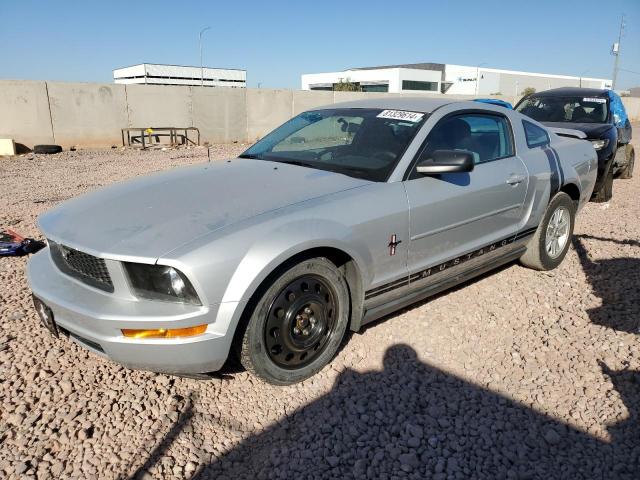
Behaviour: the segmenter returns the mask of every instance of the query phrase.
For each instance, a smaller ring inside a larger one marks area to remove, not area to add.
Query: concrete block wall
[[[294,116],[305,111],[325,105],[334,103],[334,92],[330,91],[308,91],[298,90],[293,92],[293,104],[292,115]]]
[[[627,114],[632,122],[640,122],[640,97],[625,97],[622,98]],[[636,137],[640,135],[640,131],[635,133]]]
[[[275,127],[285,122],[293,116],[293,91],[289,90],[253,89],[247,89],[247,138],[249,142],[253,142],[270,132]]]
[[[128,127],[186,127],[193,126],[192,115],[192,86],[163,86],[141,85],[126,85],[126,106],[128,114]]]
[[[212,143],[221,143],[242,142],[246,141],[247,123],[247,89],[221,88],[193,87],[191,104],[192,108],[192,125],[199,128],[203,141],[208,141]]]
[[[53,143],[54,140],[46,81],[16,81],[6,80],[0,82],[0,137],[13,138],[16,143],[24,144],[30,148],[35,144],[42,144]]]
[[[0,80],[0,137],[8,137],[30,148],[37,144],[55,143],[67,148],[71,146],[107,147],[121,144],[121,127],[185,127],[194,126],[200,129],[202,142],[218,143],[235,142],[254,142],[296,114],[323,105],[358,99],[403,95],[401,94],[316,91],[299,91],[272,89],[240,89],[220,87],[129,85]],[[623,98],[631,120],[640,122],[640,98]],[[474,98],[470,96],[451,95],[446,98],[461,100]],[[511,97],[496,97],[515,103],[518,99]],[[422,95],[439,98],[437,94]]]
[[[121,127],[127,124],[126,94],[124,85],[110,84],[106,85],[85,83],[60,83],[50,82],[47,84],[53,129],[54,143],[67,146],[80,144],[84,146],[102,146],[119,145],[121,141]]]

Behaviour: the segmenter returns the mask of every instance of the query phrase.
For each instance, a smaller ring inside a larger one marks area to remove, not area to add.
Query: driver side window
[[[421,156],[423,160],[428,158],[435,150],[463,150],[470,151],[473,155],[475,163],[479,164],[507,157],[513,156],[513,145],[510,127],[506,118],[500,115],[477,113],[471,113],[450,117],[445,119],[435,126],[428,136],[426,147]]]

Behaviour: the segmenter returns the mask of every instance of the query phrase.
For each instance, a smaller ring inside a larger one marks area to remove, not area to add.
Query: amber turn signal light
[[[134,338],[170,338],[187,337],[199,335],[205,332],[207,324],[190,327],[174,329],[121,329],[122,332],[125,337]]]

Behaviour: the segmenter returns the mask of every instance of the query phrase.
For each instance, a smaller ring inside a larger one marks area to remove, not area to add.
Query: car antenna
[[[211,160],[210,155],[210,148],[211,147],[207,146],[207,150],[208,162],[210,163]]]

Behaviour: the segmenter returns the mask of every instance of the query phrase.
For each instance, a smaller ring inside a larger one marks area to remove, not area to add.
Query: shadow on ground
[[[414,350],[406,345],[396,345],[386,351],[383,370],[363,373],[347,370],[341,374],[330,392],[264,431],[251,437],[211,463],[200,465],[192,478],[199,480],[304,478],[447,479],[469,478],[504,479],[638,479],[640,470],[640,372],[626,369],[616,371],[600,362],[601,373],[608,377],[626,408],[626,415],[607,424],[610,441],[603,441],[496,393],[470,383],[419,360]],[[602,306],[589,311],[590,318],[596,324],[626,332],[638,333],[640,277],[640,260],[632,257],[592,261],[584,244],[587,240],[608,241],[640,247],[636,240],[623,241],[584,235],[573,239],[582,266],[595,294],[602,299]],[[185,410],[169,433],[131,478],[138,478],[158,461],[190,419],[192,407],[189,401]],[[609,392],[600,391],[596,404],[611,402]]]
[[[640,258],[625,257],[594,261],[590,257],[589,252],[585,245],[585,240],[593,240],[640,247],[640,241],[634,240],[619,240],[588,235],[579,235],[574,237],[573,244],[578,256],[584,272],[593,290],[594,294],[602,300],[602,306],[588,310],[589,317],[593,323],[620,331],[631,333],[640,333]]]
[[[169,415],[159,427],[164,429],[170,423],[169,431],[163,436],[161,441],[152,449],[144,463],[132,474],[130,478],[137,479],[143,478],[148,469],[156,463],[189,424],[194,414],[194,402],[197,398],[195,394],[191,393],[186,399],[179,398],[174,411],[177,417],[175,421],[171,424]],[[153,439],[153,436],[148,436],[149,432],[139,432],[146,435]],[[134,460],[137,460],[137,456],[134,456]],[[119,477],[123,480],[125,477]]]
[[[636,479],[640,468],[640,430],[638,422],[640,371],[611,371],[602,364],[603,373],[609,376],[629,410],[629,417],[609,427],[611,443],[603,442],[500,395],[457,378],[419,360],[414,350],[404,345],[397,345],[386,351],[383,371],[360,373],[348,370],[342,373],[329,393],[261,433],[250,438],[216,461],[199,467],[192,479],[237,479],[412,478],[563,479]],[[147,461],[137,474],[152,465],[154,461]],[[162,451],[154,451],[154,459],[161,455]],[[163,449],[171,442],[162,442]]]

